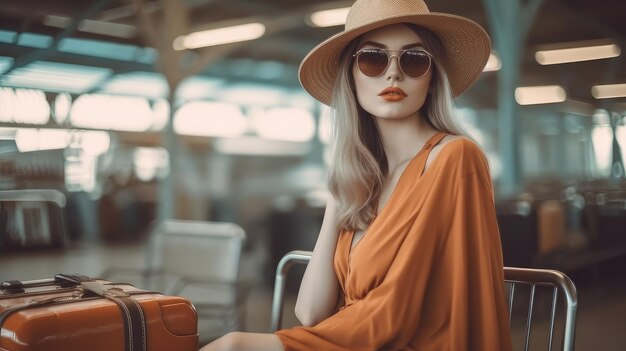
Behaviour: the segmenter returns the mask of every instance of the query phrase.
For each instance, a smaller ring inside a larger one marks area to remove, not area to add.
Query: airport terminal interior
[[[314,46],[343,29],[350,1],[301,0],[0,0],[0,281],[46,279],[58,273],[82,274],[187,297],[197,306],[201,345],[231,331],[269,332],[276,268],[282,256],[293,250],[312,250],[319,232],[328,195],[326,177],[330,161],[331,110],[305,93],[298,80],[298,65]],[[626,3],[622,0],[430,0],[429,11],[459,14],[479,23],[492,37],[492,53],[478,81],[454,102],[458,120],[487,155],[495,190],[495,203],[505,266],[557,270],[566,274],[577,287],[578,305],[575,333],[576,350],[626,350],[626,58]],[[284,326],[298,325],[293,309],[303,266],[295,266],[287,281]],[[535,301],[540,329],[550,308],[550,296]],[[512,322],[514,340],[525,338],[524,316]],[[547,336],[534,334],[532,345],[540,350]],[[525,301],[512,306],[515,313],[524,315]]]

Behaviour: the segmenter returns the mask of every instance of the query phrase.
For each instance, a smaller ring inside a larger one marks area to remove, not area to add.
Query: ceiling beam
[[[54,54],[58,49],[59,42],[63,39],[69,36],[76,31],[80,23],[83,19],[88,18],[101,11],[111,0],[95,0],[93,4],[88,8],[79,16],[73,19],[69,26],[63,29],[54,39],[50,47],[43,49],[32,49],[23,55],[16,57],[13,63],[3,75],[7,75],[12,71],[28,65],[36,61],[44,59]],[[2,76],[0,76],[0,83],[2,80]]]
[[[132,62],[84,55],[55,51],[49,56],[39,58],[42,60],[52,62],[91,66],[101,68],[110,68],[116,73],[120,73],[132,71],[146,71],[153,72],[154,69],[152,65],[136,62]],[[16,59],[23,57],[31,51],[31,48],[21,46],[13,44],[0,43],[0,51],[4,55]],[[3,73],[5,76],[8,72]]]

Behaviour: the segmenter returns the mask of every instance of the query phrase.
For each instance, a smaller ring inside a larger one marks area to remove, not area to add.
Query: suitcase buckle
[[[130,295],[126,292],[120,288],[114,287],[108,287],[97,282],[83,282],[82,285],[83,289],[94,293],[97,295],[107,298],[116,298],[129,297]]]
[[[129,297],[130,295],[122,289],[120,288],[114,287],[116,288],[111,288],[107,290],[106,289],[105,295],[106,297],[117,298],[125,297]]]

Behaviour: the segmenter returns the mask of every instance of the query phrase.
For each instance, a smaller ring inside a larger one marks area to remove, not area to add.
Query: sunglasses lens
[[[364,74],[370,77],[375,77],[383,73],[383,71],[387,68],[388,62],[388,57],[385,51],[379,50],[374,49],[372,50],[361,50],[357,58],[357,62],[359,70]]]
[[[409,76],[414,78],[422,76],[427,73],[430,67],[430,56],[426,53],[420,50],[408,50],[403,53],[400,57],[400,65],[404,73]]]

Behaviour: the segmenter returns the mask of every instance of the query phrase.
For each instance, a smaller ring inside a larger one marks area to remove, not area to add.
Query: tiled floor
[[[577,284],[579,300],[576,340],[576,350],[583,350],[621,351],[626,350],[626,274],[618,268],[626,263],[622,260],[594,271],[576,273],[572,277]],[[51,251],[8,253],[0,253],[0,280],[15,279],[34,279],[52,276],[59,272],[76,273],[98,276],[108,267],[141,267],[144,261],[145,249],[143,244],[99,245],[86,243],[69,248],[63,251]],[[260,269],[264,254],[257,250],[244,253],[241,270],[242,279],[248,283],[251,289],[246,302],[246,331],[266,332],[269,328],[272,289],[262,282]],[[294,297],[290,296],[287,300],[285,322],[287,326],[295,324],[295,318],[292,314]],[[521,337],[522,330],[514,329],[514,337]]]

